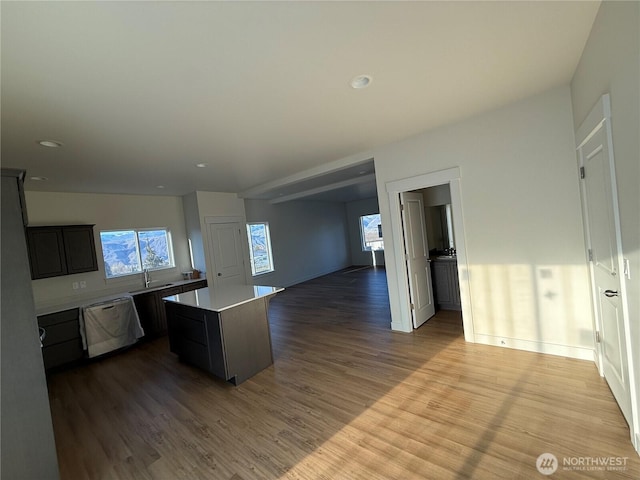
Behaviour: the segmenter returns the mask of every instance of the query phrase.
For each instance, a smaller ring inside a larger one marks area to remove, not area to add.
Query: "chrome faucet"
[[[143,271],[144,276],[144,280],[145,288],[148,288],[151,282],[151,277],[148,269],[146,267]]]

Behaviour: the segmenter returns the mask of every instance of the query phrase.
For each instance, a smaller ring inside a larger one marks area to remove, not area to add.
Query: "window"
[[[100,231],[100,237],[107,278],[111,278],[140,273],[145,269],[156,270],[175,267],[169,230],[162,228],[156,229],[107,231]]]
[[[360,226],[362,242],[362,247],[364,251],[379,250],[383,250],[384,246],[380,214],[371,214],[371,215],[360,216]]]
[[[247,233],[249,244],[251,268],[253,276],[274,271],[268,223],[249,223],[247,226]]]

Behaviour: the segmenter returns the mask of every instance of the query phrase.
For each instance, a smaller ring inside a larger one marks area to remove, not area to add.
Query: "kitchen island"
[[[273,359],[268,318],[268,307],[270,298],[284,289],[279,287],[263,286],[236,285],[214,288],[208,287],[163,298],[166,310],[170,350],[178,355],[181,360],[194,365],[218,377],[237,385],[274,363]]]

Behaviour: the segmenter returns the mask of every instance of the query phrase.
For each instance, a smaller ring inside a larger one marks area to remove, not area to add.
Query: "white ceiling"
[[[370,157],[352,167],[332,168],[328,177],[322,176],[322,166],[429,129],[498,107],[570,81],[598,9],[599,2],[186,2],[1,2],[2,167],[25,168],[28,176],[46,176],[48,181],[27,180],[27,190],[181,195],[196,190],[239,192],[253,198],[297,198],[302,189],[315,199],[334,200],[375,195]],[[357,74],[372,74],[374,82],[364,90],[353,90],[348,83]],[[45,139],[59,140],[65,145],[59,149],[43,148],[35,142]]]

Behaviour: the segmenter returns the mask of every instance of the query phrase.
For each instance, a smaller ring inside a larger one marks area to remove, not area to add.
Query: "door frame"
[[[450,189],[453,221],[456,238],[457,264],[459,278],[463,325],[465,341],[475,342],[470,290],[469,275],[466,248],[466,237],[464,227],[459,166],[447,169],[393,181],[387,182],[385,187],[389,197],[390,213],[390,223],[392,232],[394,257],[398,289],[399,306],[402,324],[392,323],[392,327],[399,331],[410,332],[414,329],[411,321],[410,298],[408,287],[409,280],[404,251],[403,229],[399,193],[448,184]]]
[[[634,351],[631,341],[630,320],[627,294],[625,260],[623,254],[623,249],[615,167],[615,162],[611,121],[610,94],[604,94],[600,98],[587,117],[576,131],[575,137],[578,168],[584,167],[584,163],[580,153],[580,148],[600,129],[604,128],[607,137],[609,165],[611,182],[611,191],[615,233],[616,263],[619,274],[621,307],[623,319],[623,328],[627,353],[626,358],[631,409],[631,420],[630,429],[632,442],[636,450],[640,452],[640,423],[638,407],[638,387],[635,382],[635,372],[636,368],[632,360]],[[602,331],[601,321],[595,308],[595,287],[593,267],[588,257],[588,251],[585,256],[590,278],[594,326],[595,331]],[[585,246],[590,249],[590,240],[587,222],[584,211],[585,207],[584,183],[582,181],[580,187]],[[601,376],[604,376],[601,346],[596,341],[594,351],[594,360]]]
[[[246,219],[241,216],[205,216],[204,220],[206,235],[202,236],[207,238],[205,247],[207,252],[206,259],[208,263],[207,268],[211,272],[208,276],[208,281],[212,282],[216,286],[218,283],[216,273],[215,260],[212,249],[212,240],[209,233],[209,225],[213,224],[236,223],[240,223],[240,236],[242,244],[243,266],[245,274],[245,283],[249,284],[251,278],[253,278],[249,267],[249,258],[248,241],[246,231]]]

